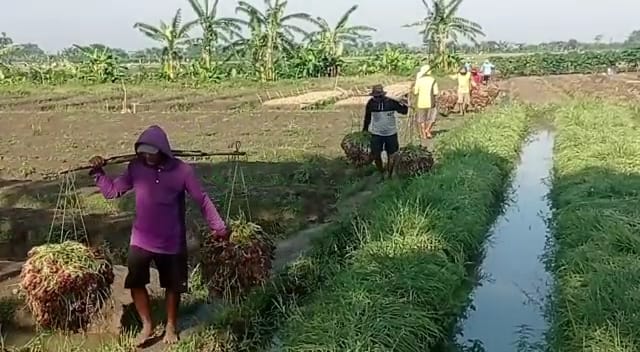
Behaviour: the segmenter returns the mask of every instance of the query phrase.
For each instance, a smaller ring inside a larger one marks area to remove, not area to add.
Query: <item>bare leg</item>
[[[136,339],[136,345],[139,346],[144,345],[151,337],[154,329],[152,320],[151,315],[150,302],[148,293],[146,288],[135,288],[131,290],[132,298],[137,311],[142,321],[142,330]]]
[[[431,139],[433,137],[431,132],[433,127],[434,121],[433,123],[433,120],[426,124],[425,135],[426,133],[426,138]]]
[[[419,130],[420,136],[422,140],[426,140],[427,138],[427,132],[426,134],[427,128],[427,124],[422,122],[419,125]]]
[[[167,320],[167,324],[165,330],[165,335],[163,341],[167,344],[174,344],[178,342],[179,338],[177,327],[178,311],[180,299],[180,294],[174,291],[166,290],[165,294],[166,300]]]
[[[385,170],[383,166],[383,164],[382,159],[380,154],[374,156],[374,163],[376,167],[379,172],[384,174]]]
[[[388,179],[391,179],[393,172],[395,164],[395,153],[388,155],[387,171]]]

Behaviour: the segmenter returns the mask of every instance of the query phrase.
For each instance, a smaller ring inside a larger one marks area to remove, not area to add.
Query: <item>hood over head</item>
[[[136,150],[140,144],[147,144],[158,148],[160,152],[172,160],[174,158],[168,138],[167,134],[160,126],[156,125],[152,125],[142,132],[135,144],[134,147]]]

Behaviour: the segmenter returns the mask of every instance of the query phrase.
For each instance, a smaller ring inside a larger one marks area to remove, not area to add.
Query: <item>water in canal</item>
[[[481,268],[483,277],[479,287],[473,293],[473,310],[469,312],[468,318],[463,323],[463,334],[458,340],[459,344],[466,346],[465,350],[493,352],[515,352],[536,350],[535,345],[541,343],[547,326],[543,313],[542,301],[546,295],[549,278],[541,259],[544,252],[548,231],[546,220],[550,214],[550,208],[546,197],[549,191],[548,183],[552,164],[553,134],[547,130],[535,134],[523,149],[520,162],[513,180],[511,199],[504,213],[498,218],[491,231],[486,255]]]

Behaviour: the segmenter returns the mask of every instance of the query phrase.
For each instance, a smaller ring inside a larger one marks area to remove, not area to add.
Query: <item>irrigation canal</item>
[[[549,278],[541,259],[549,232],[546,221],[550,214],[550,207],[547,199],[552,162],[553,144],[553,134],[548,131],[542,131],[533,135],[523,149],[520,162],[513,180],[511,198],[504,213],[498,218],[489,234],[489,245],[481,268],[482,279],[473,296],[473,308],[462,326],[462,336],[458,341],[466,350],[494,352],[515,352],[537,350],[536,346],[542,343],[543,335],[547,328],[543,310],[543,301],[547,294]]]

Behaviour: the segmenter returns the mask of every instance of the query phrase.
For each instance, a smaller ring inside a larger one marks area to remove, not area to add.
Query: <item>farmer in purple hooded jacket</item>
[[[90,161],[93,168],[91,172],[99,189],[106,199],[118,198],[132,189],[135,193],[136,214],[133,225],[127,264],[128,274],[125,280],[125,288],[130,289],[134,303],[144,325],[138,339],[138,344],[145,344],[152,335],[154,327],[151,316],[149,296],[146,287],[150,280],[150,265],[153,260],[158,270],[160,282],[166,293],[167,322],[164,341],[170,344],[178,341],[177,318],[180,295],[186,292],[188,277],[185,216],[185,191],[195,200],[214,234],[223,238],[229,236],[225,225],[212,201],[203,188],[191,166],[173,156],[166,133],[158,126],[153,125],[144,131],[134,145],[139,158],[129,163],[123,174],[113,179],[104,174],[103,167],[106,163],[103,157],[95,156]]]

